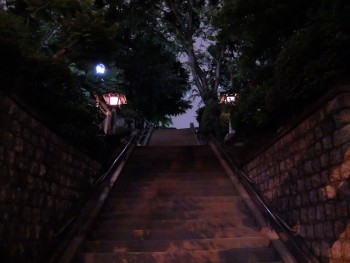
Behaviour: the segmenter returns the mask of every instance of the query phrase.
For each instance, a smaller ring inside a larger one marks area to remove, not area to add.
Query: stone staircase
[[[220,164],[210,146],[149,146],[136,148],[115,185],[92,229],[88,234],[79,251],[74,262],[95,263],[182,263],[257,262],[282,262],[279,256],[272,247],[270,240],[266,237]]]

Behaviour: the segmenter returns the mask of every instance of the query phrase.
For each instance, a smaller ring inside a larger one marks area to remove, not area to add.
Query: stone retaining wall
[[[42,255],[46,252],[55,234],[64,223],[72,216],[73,212],[90,191],[90,184],[97,174],[100,168],[100,164],[67,143],[36,120],[29,114],[21,109],[18,105],[1,93],[0,98],[0,219],[0,253],[2,262],[37,262]]]
[[[292,129],[285,133],[272,145],[244,167],[244,171],[257,184],[264,195],[290,225],[300,229],[300,235],[305,241],[310,250],[322,262],[328,262],[341,263],[350,262],[350,136],[350,88],[345,91],[333,96],[324,104]]]

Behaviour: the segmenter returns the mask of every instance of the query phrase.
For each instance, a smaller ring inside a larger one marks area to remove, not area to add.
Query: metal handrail
[[[95,186],[104,180],[107,175],[109,174],[116,164],[123,156],[129,147],[131,143],[134,139],[136,135],[133,135],[129,140],[120,153],[113,162],[110,166],[108,170],[99,177],[92,185],[93,186]],[[53,234],[53,236],[57,237],[58,236],[62,233],[74,222],[77,217],[77,215],[74,215],[68,220],[67,221],[58,231]],[[83,206],[81,210],[83,210],[85,206]]]
[[[299,228],[296,229],[291,227],[278,215],[270,209],[265,200],[263,200],[257,190],[252,186],[257,184],[253,182],[253,181],[236,166],[232,160],[221,146],[219,142],[215,139],[211,138],[214,142],[219,150],[223,154],[225,159],[230,163],[231,167],[239,177],[247,182],[244,186],[248,186],[250,191],[254,196],[260,203],[269,216],[276,224],[280,226],[287,235],[290,236],[290,240],[294,248],[297,252],[301,256],[308,262],[319,262],[313,255],[305,252],[294,238],[294,235],[299,233]]]
[[[56,251],[61,251],[53,254],[48,262],[57,262],[58,258],[63,256],[59,253],[66,249],[66,241],[62,242],[63,241],[58,241],[59,237],[60,236],[68,231],[71,231],[66,235],[70,236],[74,233],[81,233],[81,225],[80,227],[81,222],[79,222],[81,219],[79,215],[85,213],[90,209],[88,209],[91,204],[91,198],[89,198],[80,208],[75,215],[70,218],[65,224],[61,226],[59,230],[53,234],[55,240],[59,242],[61,248]],[[114,171],[118,171],[120,167],[122,170],[123,163],[127,157],[128,152],[131,150],[131,144],[135,138],[137,134],[134,134],[123,148],[110,166],[107,172],[98,178],[93,185],[95,190],[94,194],[92,196],[96,194],[98,189],[105,189],[106,176],[110,174],[114,176]],[[74,229],[74,224],[79,227]],[[68,229],[70,226],[71,230]],[[52,242],[55,243],[55,241]]]
[[[116,164],[123,156],[129,147],[132,141],[135,139],[136,135],[133,135],[129,140],[122,150],[113,162],[107,171],[100,176],[92,185],[96,185],[105,179],[105,177],[109,174]]]
[[[55,237],[60,235],[77,217],[77,215],[75,215],[67,221],[57,232],[52,235],[55,236]]]
[[[294,233],[296,230],[288,225],[286,222],[277,215],[274,214],[270,209],[266,203],[265,203],[252,185],[256,185],[256,183],[237,167],[237,166],[228,155],[216,138],[209,136],[208,140],[210,140],[214,142],[214,143],[220,151],[224,156],[227,161],[229,161],[230,164],[236,174],[237,174],[247,182],[250,190],[263,206],[263,207],[272,218],[277,222],[281,222],[285,227],[285,228]]]
[[[242,178],[249,183],[248,185],[251,191],[254,195],[259,201],[262,205],[264,209],[270,216],[273,219],[277,222],[279,222],[289,231],[293,233],[297,233],[297,230],[287,224],[282,218],[272,211],[266,203],[260,196],[260,195],[257,191],[252,185],[256,185],[256,183],[243,172],[239,169],[228,155],[221,146],[216,143],[221,152],[221,153],[225,155],[225,159],[229,161],[231,166],[237,174],[239,174],[241,178]]]
[[[139,137],[137,143],[138,146],[145,146],[147,144],[151,134],[153,130],[153,124],[150,122],[146,120],[144,124],[144,128],[142,133]]]

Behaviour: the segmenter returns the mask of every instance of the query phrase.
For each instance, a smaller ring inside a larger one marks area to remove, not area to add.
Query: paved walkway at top
[[[187,129],[155,129],[152,134],[148,145],[151,146],[173,146],[194,145],[199,145],[195,134],[194,133],[193,129],[189,128]]]

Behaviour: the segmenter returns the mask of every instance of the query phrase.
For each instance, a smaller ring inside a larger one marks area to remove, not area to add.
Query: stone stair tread
[[[168,211],[159,211],[155,212],[151,211],[147,212],[138,211],[122,212],[104,212],[99,215],[99,219],[114,219],[118,220],[119,219],[136,217],[137,218],[142,218],[142,220],[148,220],[161,219],[165,220],[180,219],[180,220],[185,219],[202,219],[200,218],[215,219],[226,218],[251,217],[251,215],[246,212],[221,210],[214,210],[210,211],[174,211],[176,212]]]
[[[130,178],[134,178],[148,176],[150,172],[145,172],[145,170],[147,170],[152,169],[152,173],[165,173],[170,169],[175,173],[188,173],[194,170],[198,171],[196,176],[192,176],[193,180],[195,178],[200,178],[200,174],[206,172],[218,173],[217,169],[208,167],[198,166],[199,167],[193,166],[189,167],[183,166],[174,167],[170,168],[167,166],[163,167],[157,167],[157,168],[145,166],[136,166],[134,167],[130,167],[128,172],[134,174],[130,176]],[[221,171],[218,172],[221,173]]]
[[[182,212],[217,211],[222,211],[229,212],[231,211],[236,214],[240,214],[243,212],[248,213],[249,211],[247,206],[243,202],[237,203],[227,203],[229,202],[219,204],[215,203],[189,203],[159,202],[151,202],[149,204],[136,208],[131,204],[126,203],[122,204],[108,203],[104,205],[103,209],[103,213],[118,213],[129,212],[129,213],[134,211],[139,213],[143,213],[152,211],[169,212]]]
[[[204,180],[225,180],[225,173],[222,169],[201,169],[201,172],[194,169],[181,172],[173,171],[168,167],[168,171],[162,171],[150,169],[138,169],[141,165],[136,163],[131,165],[127,164],[125,169],[130,168],[132,169],[132,173],[128,173],[128,177],[120,178],[119,181],[123,182],[127,182],[131,178],[136,178],[140,179],[140,182],[147,182],[152,181],[153,178],[158,177],[162,181],[178,179],[182,181],[192,180],[196,178],[200,178]],[[139,173],[134,173],[135,170],[139,170]],[[149,165],[151,169],[155,165]],[[187,169],[188,167],[187,163],[186,165]],[[200,166],[203,168],[203,164]],[[125,173],[125,170],[121,173]]]
[[[229,196],[225,195],[221,196],[220,194],[216,196],[185,196],[171,197],[167,196],[162,198],[158,197],[149,197],[144,199],[144,202],[161,203],[192,203],[200,205],[204,204],[211,205],[218,203],[223,204],[223,203],[236,204],[241,204],[245,205],[245,202],[242,201],[242,197],[238,195],[231,195]],[[117,197],[109,196],[108,200],[107,200],[106,204],[123,205],[133,205],[136,198],[132,197]]]
[[[196,251],[180,251],[152,252],[129,252],[101,253],[85,252],[80,255],[86,263],[105,263],[109,262],[118,263],[194,263],[192,262],[200,263],[241,263],[245,262],[254,263],[283,263],[276,256],[273,249],[269,248],[247,248],[245,249],[239,249]]]
[[[173,190],[175,191],[169,191],[159,192],[157,193],[153,191],[142,191],[144,192],[138,191],[127,191],[114,193],[112,196],[116,198],[118,197],[137,198],[141,199],[145,198],[151,198],[157,196],[160,198],[169,198],[171,197],[176,198],[184,195],[188,197],[203,197],[207,196],[214,197],[218,195],[223,196],[228,196],[237,195],[237,193],[230,191],[232,190],[224,191],[208,191],[206,192],[205,190],[198,192],[200,191],[194,192],[196,191],[181,192],[177,191]]]
[[[93,230],[90,236],[90,240],[156,240],[179,239],[198,239],[202,238],[206,239],[211,238],[229,238],[246,236],[247,237],[252,237],[261,236],[262,231],[259,227],[254,228],[250,227],[224,228],[202,228],[200,227],[196,228],[192,228],[176,227],[172,229],[131,229],[127,230],[123,229],[107,230]]]
[[[154,178],[157,178],[157,183],[161,184],[168,182],[178,183],[195,181],[199,179],[203,180],[203,182],[214,182],[219,184],[223,184],[227,183],[227,179],[224,172],[217,172],[219,171],[212,172],[206,171],[200,173],[196,171],[178,173],[169,171],[165,172],[142,171],[142,176],[139,174],[133,174],[123,178],[118,179],[118,182],[121,184],[130,182],[129,176],[135,178],[135,177],[139,179],[139,181],[133,183],[139,184],[146,183],[150,184],[154,182]]]
[[[122,228],[127,229],[133,229],[137,228],[146,229],[152,229],[156,228],[161,229],[167,228],[182,227],[221,227],[225,228],[234,227],[256,227],[256,220],[253,218],[239,218],[211,218],[189,219],[172,219],[168,220],[160,219],[146,219],[140,218],[118,219],[119,220],[112,219],[98,220],[96,226],[99,229],[103,228],[112,229]]]
[[[130,182],[130,178],[134,177],[138,177],[139,179],[138,183],[144,183],[151,182],[155,178],[159,178],[159,183],[172,181],[176,183],[179,179],[179,182],[186,181],[192,181],[196,179],[201,179],[205,180],[218,182],[218,183],[226,181],[227,179],[224,171],[218,170],[216,168],[215,172],[209,171],[197,172],[199,171],[193,171],[178,173],[170,170],[166,172],[157,172],[150,170],[141,170],[143,177],[137,176],[140,174],[132,174],[127,177],[120,178],[118,182],[125,183]],[[134,167],[136,168],[136,163]],[[200,165],[203,167],[203,164]]]
[[[174,163],[164,164],[135,164],[133,165],[128,165],[127,169],[130,174],[130,178],[140,178],[144,177],[152,178],[155,176],[163,175],[162,178],[173,178],[175,174],[177,178],[182,179],[189,179],[200,178],[207,179],[213,178],[210,174],[218,174],[218,178],[223,177],[224,171],[213,166],[219,165],[219,163],[207,164],[208,165],[198,164],[183,164],[175,165]],[[168,171],[171,171],[171,174],[168,174]]]
[[[163,240],[142,240],[110,241],[106,240],[92,241],[87,241],[84,243],[83,250],[87,251],[106,252],[142,252],[146,251],[151,252],[164,252],[168,250],[175,251],[186,251],[209,250],[241,248],[267,248],[270,244],[270,240],[266,237],[261,236],[257,237],[241,237],[237,238],[199,239],[185,239]]]
[[[118,191],[117,191],[119,195],[137,195],[144,194],[148,195],[153,194],[171,194],[177,196],[177,195],[202,196],[200,195],[205,196],[205,194],[211,195],[216,194],[214,195],[219,195],[223,192],[223,195],[231,194],[235,194],[237,192],[233,189],[228,187],[224,188],[222,187],[218,187],[214,189],[209,189],[203,186],[197,187],[196,186],[190,187],[184,186],[183,188],[179,187],[175,188],[175,187],[170,186],[168,187],[158,188],[144,189],[138,188],[140,189],[131,189],[125,188]]]
[[[209,191],[215,191],[222,190],[226,191],[229,190],[233,193],[237,191],[234,186],[228,184],[224,185],[216,183],[215,181],[211,182],[210,181],[206,182],[193,182],[192,180],[188,182],[178,183],[173,183],[172,181],[161,183],[160,184],[155,182],[151,183],[145,183],[145,182],[137,184],[133,182],[121,184],[114,187],[114,192],[125,192],[132,191],[136,192],[145,191],[154,191],[161,190],[165,191],[167,190],[171,191],[178,190],[183,190],[188,191],[192,189],[199,191],[204,187]],[[201,180],[200,178],[196,180]]]

